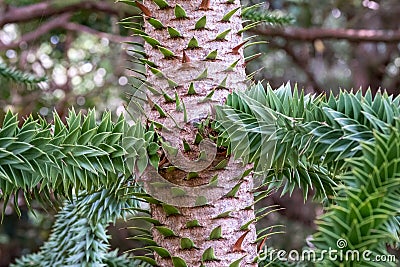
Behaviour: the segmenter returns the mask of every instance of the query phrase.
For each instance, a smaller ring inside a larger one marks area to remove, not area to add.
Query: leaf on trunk
[[[254,41],[256,42],[252,42],[245,45],[244,48],[245,49],[251,46],[256,45],[263,44],[267,44],[270,42],[266,41]],[[248,42],[251,37],[247,40]]]
[[[164,204],[161,204],[163,208],[163,209],[167,216],[179,215],[181,214],[178,208],[174,207],[174,206],[163,203]]]
[[[228,77],[228,75],[226,75],[226,76],[220,83],[216,88],[217,89],[227,89],[226,84]]]
[[[254,218],[250,220],[244,224],[240,227],[240,230],[248,230],[249,225],[258,220],[255,218]]]
[[[199,76],[194,79],[194,80],[198,81],[199,80],[203,80],[208,78],[208,68],[206,68]]]
[[[168,32],[171,38],[178,38],[182,37],[181,33],[179,31],[172,27],[168,26]]]
[[[208,201],[206,197],[204,196],[197,196],[195,203],[195,206],[199,207],[200,206],[204,206],[208,204]]]
[[[140,228],[140,227],[129,226],[127,227],[126,228],[133,231],[138,231],[144,233],[145,235],[149,235],[151,234],[149,230],[147,229]],[[143,211],[138,211],[141,212]]]
[[[255,22],[247,25],[236,33],[239,35],[243,33],[243,32],[248,31],[262,23],[263,22],[258,22],[260,21],[256,22]]]
[[[225,38],[231,30],[232,29],[228,29],[220,33],[216,36],[215,40],[220,40],[218,41],[225,40]]]
[[[188,143],[185,139],[183,139],[183,143],[184,151],[187,152],[191,151],[190,145]]]
[[[187,113],[186,106],[183,100],[182,99],[182,104],[183,108],[184,118],[183,119],[186,124],[188,121]]]
[[[240,183],[239,183],[232,188],[226,195],[226,197],[232,197],[232,198],[236,197],[236,195],[238,191],[239,190],[242,183],[241,181]]]
[[[246,256],[242,256],[242,257],[236,260],[229,265],[229,267],[240,267],[240,264],[245,257]]]
[[[241,7],[238,7],[230,11],[227,14],[226,13],[222,19],[223,22],[228,22],[231,18],[240,8]]]
[[[218,174],[217,174],[213,176],[210,181],[209,184],[210,187],[217,187],[218,185]]]
[[[148,21],[148,23],[152,25],[156,30],[160,30],[165,28],[165,27],[162,23],[162,22],[158,20],[153,18],[150,18],[146,21]]]
[[[206,261],[213,261],[217,260],[217,257],[215,256],[214,249],[212,247],[208,247],[210,248],[207,248],[204,252],[202,256],[202,260],[203,262]]]
[[[145,256],[134,256],[133,258],[134,260],[138,260],[149,263],[152,266],[157,266],[157,262],[152,258]]]
[[[234,70],[240,60],[240,58],[233,63],[224,71],[229,72],[230,72]]]
[[[176,166],[169,166],[164,169],[167,171],[165,172],[170,173],[176,170],[177,169]]]
[[[131,29],[133,33],[133,35],[138,35],[149,36],[146,32],[140,29],[136,28],[131,28]],[[141,46],[140,45],[135,43],[135,45]]]
[[[161,225],[161,222],[158,220],[148,217],[132,217],[131,221],[132,220],[142,220],[155,225]]]
[[[189,228],[202,227],[199,222],[198,220],[192,220],[187,222],[186,223],[186,228]]]
[[[167,78],[167,80],[169,88],[174,89],[180,85],[173,80],[169,78]]]
[[[215,50],[211,51],[206,57],[205,60],[215,60],[217,58],[218,52],[217,50]]]
[[[156,246],[157,246],[157,244],[153,239],[140,236],[135,236],[133,237],[129,237],[130,240],[134,240],[142,242],[149,245]]]
[[[227,165],[228,164],[228,160],[226,159],[224,159],[220,161],[214,168],[214,170],[219,170],[224,169]]]
[[[245,64],[246,64],[255,59],[261,56],[263,54],[261,53],[256,53],[258,54],[251,55],[245,58]]]
[[[222,237],[222,226],[220,226],[222,225],[218,226],[211,231],[209,238],[210,240],[214,240],[221,239]]]
[[[211,100],[215,92],[215,89],[213,89],[210,91],[211,92],[207,94],[206,97],[205,96],[202,100],[198,101],[201,103],[206,102]]]
[[[148,60],[144,58],[139,58],[138,60],[143,63],[149,66],[156,68],[159,67],[152,61]]]
[[[163,96],[166,103],[171,103],[176,101],[169,95],[164,91],[162,89]]]
[[[263,66],[262,68],[260,68],[251,73],[246,76],[246,79],[249,80],[253,80],[254,76],[258,73],[262,71],[264,68]]]
[[[209,10],[210,8],[210,0],[202,0],[202,1],[199,7],[200,10]]]
[[[137,198],[140,198],[151,204],[161,204],[159,203],[161,202],[156,199],[146,194],[137,193],[133,193],[132,195]]]
[[[156,229],[165,237],[175,237],[177,236],[172,229],[168,228],[169,227],[159,226],[155,226],[155,230]]]
[[[203,139],[203,138],[200,133],[196,133],[195,139],[194,142],[195,145],[201,144],[200,143]]]
[[[145,248],[145,249],[149,249],[156,252],[161,258],[170,258],[171,256],[171,255],[167,249],[157,246],[148,246],[146,247]]]
[[[172,187],[171,189],[171,193],[172,197],[181,197],[186,195],[187,193],[186,191],[178,187]]]
[[[187,265],[185,261],[182,258],[175,256],[172,257],[173,266],[176,267],[187,267]]]
[[[239,238],[235,243],[233,247],[232,252],[243,252],[242,245],[243,242],[245,238],[250,231],[251,230],[247,230],[243,235],[239,237]]]
[[[170,6],[167,1],[163,0],[153,0],[154,3],[161,9],[165,9],[169,7],[170,7]]]
[[[178,148],[172,146],[167,142],[160,141],[162,142],[162,147],[166,153],[172,156],[176,156],[178,153]]]
[[[149,122],[153,125],[159,130],[160,130],[164,127],[163,124],[162,124],[158,122],[153,120],[149,120]]]
[[[232,217],[231,215],[230,215],[233,210],[228,210],[230,211],[226,211],[220,214],[213,218],[214,219],[218,219]]]
[[[156,103],[154,103],[154,107],[159,113],[160,118],[164,118],[167,117],[167,116],[164,110]]]
[[[189,172],[186,177],[186,180],[190,180],[194,178],[198,178],[199,176],[200,175],[196,172]]]
[[[184,237],[186,238],[181,238],[180,243],[181,249],[185,250],[190,249],[197,248],[194,243],[190,238],[188,238]]]
[[[137,35],[139,36],[150,45],[154,48],[159,47],[160,47],[161,43],[157,40],[149,36],[143,35]]]
[[[155,76],[160,78],[165,76],[163,72],[160,70],[156,68],[149,66],[149,69]]]
[[[207,20],[206,16],[201,17],[196,23],[195,26],[195,30],[197,30],[204,29],[206,24]]]
[[[199,48],[199,44],[197,39],[194,37],[192,37],[188,44],[187,48],[190,49],[194,49]]]
[[[200,153],[199,158],[197,159],[202,160],[207,160],[207,155],[205,150],[202,150]]]
[[[181,101],[177,92],[176,90],[175,92],[175,97],[176,111],[181,112],[183,111],[183,107],[182,106]]]
[[[187,18],[187,16],[186,12],[183,7],[178,4],[176,4],[174,11],[174,12],[176,19],[180,19]]]
[[[194,83],[190,83],[189,88],[187,92],[188,95],[195,95],[197,94],[195,89],[194,87]]]
[[[145,6],[139,2],[137,1],[135,1],[136,6],[143,12],[143,14],[149,17],[152,17],[151,11]]]
[[[244,178],[248,176],[253,170],[253,168],[249,168],[251,169],[246,169],[248,170],[244,171],[241,178]]]
[[[164,58],[169,59],[174,58],[175,56],[175,54],[173,52],[166,48],[159,45],[157,46],[159,50],[164,56]]]

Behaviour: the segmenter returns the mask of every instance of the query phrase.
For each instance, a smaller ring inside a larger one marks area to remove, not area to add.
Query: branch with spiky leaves
[[[306,197],[308,188],[315,187],[317,195],[324,197],[334,194],[333,188],[338,181],[338,176],[346,170],[345,159],[360,156],[361,142],[373,141],[372,130],[387,134],[395,122],[395,118],[400,115],[399,101],[400,97],[393,98],[385,93],[378,92],[373,99],[370,89],[363,96],[360,90],[355,93],[342,91],[336,97],[332,95],[328,98],[324,96],[305,95],[294,88],[293,93],[289,84],[273,91],[269,86],[266,90],[259,84],[244,93],[234,93],[228,97],[226,105],[218,109],[217,124],[226,125],[237,125],[236,130],[229,133],[225,131],[220,135],[223,142],[234,139],[240,140],[244,138],[252,141],[250,148],[246,155],[235,147],[240,157],[246,156],[247,160],[255,162],[256,166],[265,164],[268,151],[262,153],[263,143],[259,141],[269,139],[276,143],[276,149],[272,155],[270,169],[260,169],[260,174],[267,177],[267,181],[276,186],[284,186],[284,192],[292,192],[296,186],[303,188]],[[264,161],[259,164],[260,158]]]
[[[255,5],[253,8],[249,9],[245,9],[245,12],[242,12],[242,16],[244,20],[247,20],[254,23],[255,22],[266,23],[269,25],[276,26],[280,26],[284,25],[291,24],[294,22],[294,18],[281,12],[275,11],[271,11],[267,9],[260,8],[259,5]]]
[[[339,188],[338,196],[333,199],[335,204],[328,207],[328,212],[318,220],[318,231],[313,242],[317,248],[319,253],[330,248],[342,250],[344,255],[351,255],[352,250],[359,253],[358,257],[338,259],[325,258],[326,264],[333,266],[384,266],[396,266],[396,261],[375,262],[376,256],[385,256],[389,259],[386,245],[391,243],[394,247],[400,245],[400,224],[398,219],[400,208],[400,157],[400,137],[399,128],[393,128],[388,135],[374,132],[374,142],[367,142],[362,144],[362,155],[347,161],[350,171],[345,173],[342,178],[344,185]]]
[[[56,113],[53,118],[53,125],[40,118],[35,121],[31,115],[20,126],[15,113],[7,112],[0,130],[0,199],[4,200],[4,209],[12,195],[17,199],[19,191],[23,191],[28,207],[32,198],[52,204],[50,199],[66,197],[72,200],[74,194],[78,196],[80,191],[84,190],[89,194],[105,188],[115,192],[126,184],[135,171],[142,172],[147,165],[147,145],[152,137],[151,133],[145,136],[145,129],[139,124],[128,125],[124,117],[120,116],[115,124],[111,119],[111,112],[105,112],[101,120],[97,122],[95,116],[95,111],[91,109],[85,117],[71,109],[65,125]],[[16,211],[19,212],[17,204]]]
[[[151,131],[146,132],[140,124],[128,125],[124,117],[120,116],[117,122],[112,122],[110,113],[106,112],[98,123],[95,118],[95,111],[91,109],[85,117],[71,109],[65,125],[55,113],[52,125],[41,119],[33,120],[32,116],[28,117],[21,126],[18,126],[17,116],[8,111],[0,129],[0,170],[1,176],[0,185],[2,196],[6,201],[12,195],[17,196],[18,191],[23,190],[28,206],[32,196],[43,203],[50,202],[50,195],[55,194],[60,198],[65,196],[69,199],[57,217],[51,236],[38,253],[25,256],[16,262],[15,266],[124,266],[148,266],[139,260],[132,261],[123,256],[117,256],[116,252],[110,252],[106,227],[117,218],[125,216],[128,210],[133,210],[139,203],[130,196],[137,189],[129,185],[131,180],[147,166],[147,145],[153,136]]]
[[[13,82],[21,83],[27,85],[36,85],[42,82],[46,81],[46,77],[38,77],[32,74],[25,72],[23,72],[14,68],[8,66],[4,64],[0,64],[0,77],[5,79],[15,81]]]
[[[286,192],[297,186],[305,188],[313,186],[323,196],[334,196],[327,213],[319,221],[319,231],[316,235],[315,244],[320,251],[329,247],[336,248],[336,243],[341,237],[350,243],[348,249],[356,249],[362,252],[367,249],[372,251],[371,257],[378,255],[387,255],[386,244],[391,243],[394,247],[398,247],[400,228],[398,219],[399,177],[397,167],[400,150],[398,129],[399,105],[400,97],[395,97],[379,92],[373,97],[369,89],[364,96],[360,91],[354,92],[340,92],[338,96],[316,96],[299,93],[296,88],[292,91],[289,85],[273,90],[268,87],[266,91],[260,84],[243,93],[233,93],[227,100],[226,106],[218,108],[216,127],[223,126],[226,130],[221,135],[221,142],[247,139],[252,141],[248,150],[240,150],[240,146],[231,146],[231,151],[248,162],[256,162],[255,170],[261,164],[260,172],[272,187],[283,185]],[[276,150],[270,154],[262,149],[264,140],[276,142]],[[271,164],[263,168],[266,162],[265,158],[272,155]],[[338,260],[330,263],[339,265]],[[349,266],[356,266],[353,261]],[[226,125],[232,125],[230,130]],[[326,178],[326,184],[321,183]],[[368,265],[375,266],[370,261]]]
[[[317,195],[323,198],[334,193],[333,188],[336,184],[326,167],[309,161],[306,148],[313,139],[309,134],[306,128],[299,122],[299,117],[308,120],[318,120],[321,116],[321,109],[322,97],[306,96],[296,91],[293,95],[289,86],[282,87],[276,91],[269,88],[265,91],[260,83],[244,93],[233,93],[229,96],[225,105],[217,109],[216,129],[226,129],[220,133],[220,144],[228,144],[232,153],[248,162],[255,162],[255,170],[257,175],[262,178],[271,188],[284,186],[284,192],[292,192],[295,187],[302,187],[305,198],[309,188],[315,188]],[[234,140],[248,140],[247,148],[243,149],[243,141],[239,141],[237,146]]]
[[[109,237],[106,233],[106,228],[111,223],[115,223],[116,218],[125,217],[131,209],[138,206],[137,202],[126,196],[126,192],[112,192],[108,190],[102,190],[88,195],[83,192],[80,197],[74,198],[73,202],[66,202],[64,208],[59,212],[48,241],[43,245],[38,253],[27,255],[18,260],[11,266],[18,267],[41,266],[117,266],[121,267],[140,266],[150,266],[139,260],[129,260],[126,255],[118,256],[117,251],[109,251]]]

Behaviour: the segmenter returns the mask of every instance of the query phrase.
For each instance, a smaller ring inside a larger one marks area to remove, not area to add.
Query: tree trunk
[[[158,132],[171,146],[179,148],[179,153],[164,148],[165,158],[162,158],[157,172],[147,172],[147,192],[162,203],[151,204],[151,216],[161,223],[152,229],[153,236],[158,245],[168,250],[172,257],[163,257],[155,253],[156,262],[161,266],[186,266],[179,263],[184,260],[187,266],[228,266],[236,261],[238,266],[256,266],[253,260],[257,252],[252,188],[253,184],[251,175],[243,176],[245,170],[250,168],[237,161],[226,158],[226,150],[211,145],[210,140],[203,142],[203,147],[198,145],[200,133],[205,139],[216,134],[205,121],[213,116],[213,105],[223,104],[230,90],[246,90],[243,52],[239,45],[243,42],[241,34],[240,2],[226,3],[232,1],[179,1],[169,0],[169,7],[162,9],[152,1],[144,1],[143,6],[139,5],[145,16],[145,33],[159,42],[159,47],[152,40],[146,39],[145,51],[148,61],[155,63],[154,69],[147,67],[147,80],[161,95],[151,95],[147,92],[145,98],[150,98],[152,107],[146,113],[147,121],[154,121],[164,126]],[[237,12],[229,18],[221,19],[229,12],[237,8]],[[203,123],[204,127],[200,131],[195,123]],[[202,16],[206,16],[206,25],[202,27],[203,21]],[[151,187],[160,183],[168,186]],[[214,181],[214,186],[207,185],[210,181]],[[164,232],[167,227],[173,234]],[[229,163],[224,168],[224,161]],[[158,24],[154,18],[163,24]],[[189,151],[187,144],[192,147]],[[183,140],[188,142],[183,145]]]

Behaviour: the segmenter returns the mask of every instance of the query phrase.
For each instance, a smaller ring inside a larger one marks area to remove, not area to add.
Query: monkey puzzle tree
[[[155,127],[162,142],[163,151],[161,161],[154,170],[147,171],[144,176],[146,190],[151,195],[145,196],[152,199],[151,216],[157,222],[151,233],[157,244],[168,251],[171,257],[156,254],[156,262],[161,266],[228,266],[242,262],[247,266],[256,266],[253,260],[256,255],[256,238],[253,190],[253,181],[246,166],[237,161],[230,160],[226,150],[211,141],[217,137],[210,124],[214,112],[213,105],[223,104],[230,91],[246,89],[245,60],[243,56],[242,21],[240,15],[240,1],[146,1],[142,2],[132,1],[143,13],[144,29],[135,30],[145,41],[144,52],[138,51],[138,60],[146,64],[147,70],[145,86],[140,86],[133,96],[131,107],[144,109],[145,103],[151,106],[144,113],[148,127]]]

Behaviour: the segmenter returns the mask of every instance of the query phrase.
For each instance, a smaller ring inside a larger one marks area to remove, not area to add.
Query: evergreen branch
[[[400,213],[400,204],[398,200],[400,196],[400,135],[398,129],[393,129],[389,135],[374,132],[374,143],[362,143],[362,155],[349,161],[350,171],[343,175],[344,186],[340,187],[338,196],[334,200],[335,204],[328,208],[328,212],[319,219],[318,223],[319,231],[315,236],[314,244],[320,251],[331,248],[342,250],[346,256],[350,250],[356,250],[361,254],[367,250],[371,252],[367,256],[374,260],[377,255],[388,255],[386,244],[390,243],[395,246],[400,243],[400,224],[396,218]],[[365,258],[360,256],[359,260],[353,259],[325,259],[330,266],[343,266],[345,260],[348,266],[384,266]],[[385,266],[396,266],[396,262],[386,261]],[[345,247],[336,242],[342,239],[347,243]]]
[[[284,25],[291,24],[294,22],[294,18],[277,11],[272,11],[264,9],[247,8],[243,13],[242,11],[242,16],[243,20],[247,20],[253,22],[260,22],[267,23],[274,26],[277,25],[279,26]]]
[[[106,233],[106,227],[120,217],[125,217],[128,212],[128,208],[137,207],[138,203],[122,193],[114,194],[116,193],[108,190],[102,190],[89,195],[83,194],[71,202],[67,202],[64,207],[58,214],[51,234],[48,241],[41,247],[40,252],[24,256],[11,266],[16,267],[41,266],[119,266],[149,266],[137,260],[131,261],[125,256],[118,256],[116,251],[109,251],[109,237]]]
[[[28,205],[34,195],[44,203],[46,198],[49,200],[52,193],[59,197],[64,196],[72,199],[74,191],[76,195],[81,191],[85,191],[89,194],[102,189],[109,189],[115,192],[126,184],[128,180],[134,173],[143,171],[147,164],[147,142],[145,138],[145,129],[139,124],[128,125],[121,115],[116,123],[112,122],[110,112],[104,113],[100,122],[96,122],[94,110],[90,110],[85,117],[71,109],[65,126],[57,114],[54,114],[53,121],[54,125],[50,124],[43,119],[35,120],[30,116],[18,127],[17,115],[8,112],[5,117],[0,132],[0,199],[4,199],[4,207],[12,195],[17,196],[17,191],[22,190]]]
[[[322,216],[318,224],[320,230],[315,236],[315,244],[321,253],[331,248],[336,249],[336,242],[342,238],[348,242],[348,247],[343,250],[357,250],[361,253],[367,249],[372,251],[371,257],[378,255],[387,255],[386,244],[390,243],[396,248],[399,244],[400,223],[399,225],[400,170],[399,166],[400,150],[399,118],[400,114],[400,97],[395,97],[379,92],[373,97],[369,89],[364,96],[360,91],[354,92],[340,92],[338,96],[320,96],[306,95],[295,88],[293,93],[289,85],[273,90],[269,86],[266,91],[260,84],[243,93],[233,93],[227,98],[226,105],[217,109],[216,129],[220,131],[220,144],[229,146],[232,153],[248,162],[254,162],[256,170],[266,177],[266,183],[269,187],[284,186],[283,192],[292,192],[296,186],[303,188],[305,199],[308,187],[315,187],[317,193],[325,197],[330,196],[334,205],[330,206],[326,215]],[[349,261],[348,266],[376,266],[373,261],[357,263]],[[263,151],[266,142],[274,143],[275,150]],[[340,266],[343,262],[326,259],[328,264]],[[266,126],[277,128],[274,132]],[[242,140],[249,140],[248,144]]]
[[[11,80],[12,80],[18,83],[22,83],[28,85],[38,84],[38,83],[46,81],[48,79],[45,77],[37,77],[29,73],[25,72],[23,72],[14,68],[12,68],[4,64],[0,64],[0,76],[6,79]]]
[[[309,188],[316,188],[316,195],[323,198],[334,193],[333,187],[337,185],[332,175],[327,168],[308,160],[307,149],[314,139],[309,135],[309,131],[300,122],[302,117],[311,121],[321,119],[321,105],[324,97],[305,96],[296,92],[293,96],[289,85],[276,90],[269,88],[265,91],[260,83],[244,93],[232,93],[228,98],[225,106],[217,108],[216,128],[220,133],[219,144],[229,146],[231,151],[245,162],[255,162],[255,176],[263,177],[270,188],[284,186],[284,192],[292,192],[295,187],[301,187],[306,197]]]
[[[334,194],[334,190],[340,174],[347,170],[345,159],[360,156],[361,142],[373,142],[372,130],[386,134],[396,122],[395,118],[400,116],[399,97],[394,98],[378,91],[374,99],[369,89],[363,97],[360,90],[356,93],[342,92],[336,97],[331,95],[327,100],[325,96],[304,95],[295,88],[292,93],[290,85],[283,86],[275,91],[268,87],[266,91],[260,84],[243,93],[233,93],[228,98],[225,106],[217,108],[217,120],[216,125],[222,132],[220,136],[220,144],[229,145],[236,154],[247,162],[255,162],[256,168],[262,176],[267,177],[268,182],[272,182],[271,186],[284,186],[284,192],[292,192],[296,185],[306,191],[310,187],[316,187],[318,196],[324,197]],[[237,140],[250,140],[248,144]],[[271,145],[266,145],[267,140]],[[273,143],[275,148],[270,148]]]
[[[118,256],[118,252],[119,251],[115,250],[106,254],[106,256],[103,262],[107,265],[105,266],[122,267],[150,267],[151,265],[147,263],[137,259],[133,260],[129,259],[127,255],[125,254]]]

